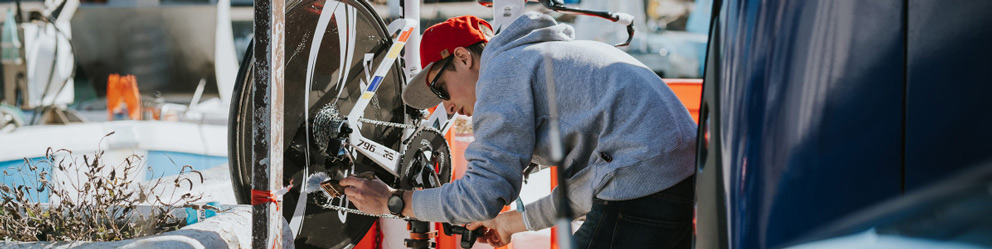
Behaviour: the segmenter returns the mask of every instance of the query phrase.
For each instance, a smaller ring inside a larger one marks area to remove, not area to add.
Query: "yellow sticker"
[[[396,45],[392,46],[392,47],[387,55],[387,58],[392,59],[396,58],[399,54],[400,52],[403,48],[404,43],[397,43]]]
[[[371,97],[375,94],[372,92],[365,92],[361,97],[361,99],[368,99],[373,98]]]

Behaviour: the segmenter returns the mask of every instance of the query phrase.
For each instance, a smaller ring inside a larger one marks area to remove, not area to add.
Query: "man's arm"
[[[554,222],[557,217],[557,205],[558,187],[551,190],[551,194],[531,203],[527,204],[523,213],[527,230],[538,230],[554,226]],[[565,184],[569,184],[569,203],[575,215],[573,218],[585,215],[591,208],[593,195],[590,181],[592,169],[588,167],[578,172],[567,180]]]
[[[465,174],[462,178],[436,188],[417,191],[413,192],[411,202],[414,215],[422,220],[464,223],[491,219],[497,215],[503,206],[517,198],[522,184],[522,167],[530,163],[535,144],[535,122],[533,96],[529,74],[505,74],[495,75],[491,71],[481,74],[477,86],[477,99],[473,121],[475,141],[469,145],[464,154],[468,164]]]
[[[482,237],[478,239],[495,247],[502,247],[510,243],[512,234],[525,231],[527,230],[523,221],[522,214],[516,211],[508,211],[499,214],[496,218],[491,220],[478,222],[473,222],[465,226],[470,230],[475,230],[484,227],[490,230]]]
[[[404,192],[402,197],[404,202],[404,207],[402,211],[402,215],[408,217],[410,217],[416,219],[416,217],[413,211],[412,204],[412,197],[415,190],[413,191],[406,191]]]

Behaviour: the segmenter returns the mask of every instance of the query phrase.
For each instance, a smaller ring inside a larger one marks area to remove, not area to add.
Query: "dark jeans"
[[[692,226],[694,199],[694,175],[665,190],[637,199],[621,201],[607,201],[594,198],[591,210],[586,215],[586,220],[574,235],[577,248],[654,248],[663,249],[674,248],[687,249],[692,247]]]

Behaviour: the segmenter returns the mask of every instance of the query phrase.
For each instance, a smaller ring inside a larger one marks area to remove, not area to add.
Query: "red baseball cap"
[[[426,109],[438,105],[442,100],[429,89],[430,80],[427,75],[435,63],[451,55],[456,47],[466,47],[481,42],[488,42],[493,35],[492,26],[484,20],[474,16],[458,16],[434,25],[426,29],[421,38],[420,53],[423,70],[415,75],[405,88],[402,97],[406,104],[418,109]]]

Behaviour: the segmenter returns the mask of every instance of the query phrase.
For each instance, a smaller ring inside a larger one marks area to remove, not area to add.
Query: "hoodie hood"
[[[503,28],[495,37],[488,42],[484,54],[489,55],[493,55],[521,46],[533,43],[552,41],[569,41],[574,40],[574,28],[568,25],[557,23],[551,16],[542,14],[535,12],[527,12],[520,16],[509,25]],[[481,60],[486,61],[486,57]]]

